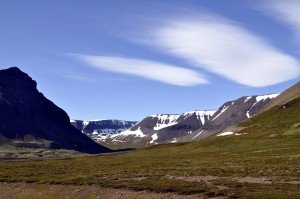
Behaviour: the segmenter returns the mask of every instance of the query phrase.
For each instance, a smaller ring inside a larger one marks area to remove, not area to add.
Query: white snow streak
[[[235,134],[232,132],[223,132],[223,133],[216,135],[219,136],[225,136]]]
[[[143,137],[147,136],[140,130],[140,126],[138,129],[133,131],[134,130],[127,129],[129,130],[124,131],[119,134],[111,136],[112,137],[126,136],[133,135],[135,137]]]
[[[215,117],[214,118],[212,121],[213,121],[226,111],[229,107],[230,106],[224,106],[219,114]]]
[[[258,102],[262,100],[264,100],[268,98],[272,99],[276,98],[279,94],[270,94],[268,95],[257,96],[256,98],[257,103]]]
[[[152,128],[155,130],[159,130],[167,127],[170,126],[174,125],[178,123],[178,118],[181,116],[178,114],[170,114],[162,115],[164,114],[160,114],[158,115],[151,115],[150,117],[158,118],[158,120],[155,127]]]
[[[204,130],[202,130],[202,131],[197,134],[197,135],[192,138],[193,139],[194,139],[200,135],[204,132],[206,131]]]
[[[158,137],[157,133],[156,133],[151,136],[152,140],[148,143],[154,144],[152,143],[156,144],[158,143],[153,141],[155,141],[159,138]]]

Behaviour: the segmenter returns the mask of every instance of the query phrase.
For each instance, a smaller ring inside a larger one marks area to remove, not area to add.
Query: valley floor
[[[151,148],[132,151],[124,153],[98,155],[94,156],[80,156],[19,159],[3,159],[0,163],[0,198],[75,198],[188,198],[208,198],[212,197],[223,198],[300,198],[300,134],[284,135],[267,134],[258,134],[235,136],[215,137],[196,142],[190,143],[159,145]]]
[[[126,189],[122,189],[106,188],[95,185],[49,185],[41,184],[19,183],[0,183],[0,198],[2,199],[12,198],[33,199],[37,199],[46,198],[51,199],[64,198],[68,198],[85,199],[89,198],[96,199],[107,199],[105,198],[114,199],[118,199],[122,198],[127,199],[162,199],[166,198],[171,199],[187,199],[202,198],[205,196],[202,194],[184,195],[180,195],[176,193],[158,193],[146,191],[135,191]]]

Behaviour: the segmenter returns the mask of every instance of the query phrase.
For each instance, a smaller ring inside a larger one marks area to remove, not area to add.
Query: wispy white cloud
[[[282,22],[288,25],[294,32],[296,36],[300,39],[300,1],[298,0],[266,0],[261,2],[257,7],[265,13],[269,14],[281,22]]]
[[[53,69],[53,71],[51,72],[61,77],[71,79],[77,81],[88,83],[97,83],[98,81],[98,80],[92,77],[89,77],[77,72],[73,70],[62,67],[58,68]]]
[[[97,80],[90,78],[75,74],[63,74],[63,76],[67,78],[76,80],[89,83],[96,83],[97,81]]]
[[[299,62],[294,58],[282,52],[266,42],[258,36],[250,32],[233,22],[217,16],[208,14],[208,15],[195,16],[184,19],[170,19],[163,26],[155,27],[151,30],[145,33],[143,44],[153,45],[160,48],[164,52],[183,58],[190,62],[194,65],[200,67],[234,81],[238,83],[254,87],[261,87],[273,85],[279,83],[298,77],[300,73]]]
[[[180,86],[191,86],[208,83],[207,79],[195,71],[189,69],[157,62],[146,60],[121,57],[111,56],[96,56],[88,55],[79,54],[74,55],[91,66],[97,68],[108,71],[127,74],[137,76],[148,79],[162,82],[168,84]]]

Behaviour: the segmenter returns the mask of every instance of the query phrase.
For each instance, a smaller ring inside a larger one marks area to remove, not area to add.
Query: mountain
[[[260,131],[261,132],[267,132],[266,129],[272,130],[271,126],[276,127],[275,131],[279,129],[285,129],[287,131],[297,125],[297,123],[300,123],[300,115],[294,112],[297,111],[297,101],[300,97],[300,82],[287,89],[275,98],[268,103],[261,109],[257,113],[255,116],[245,120],[237,124],[228,127],[221,132],[220,131],[220,135],[226,135],[248,133]],[[291,114],[284,113],[286,111],[291,112]],[[284,107],[285,111],[279,111]],[[291,108],[291,102],[293,105]],[[291,109],[286,109],[290,107]],[[280,121],[277,120],[280,118]]]
[[[267,95],[247,96],[231,101],[224,103],[218,110],[198,111],[193,111],[180,114],[163,114],[151,115],[145,118],[126,131],[107,137],[101,142],[105,142],[105,146],[109,146],[114,148],[137,147],[143,147],[163,143],[186,142],[202,139],[216,134],[233,125],[252,117],[265,107],[280,94],[269,94]]]
[[[2,144],[27,147],[37,147],[57,149],[61,148],[74,150],[86,153],[92,153],[109,152],[109,149],[96,143],[76,129],[70,124],[70,120],[67,114],[62,109],[58,107],[37,90],[37,83],[25,73],[16,67],[12,67],[4,70],[0,70],[0,143]]]
[[[297,83],[291,87],[287,89],[283,92],[277,97],[273,100],[263,109],[261,110],[264,111],[273,108],[273,107],[282,105],[288,102],[298,98],[300,97],[300,82]]]
[[[186,136],[190,134],[194,131],[202,127],[209,121],[211,117],[215,112],[214,110],[206,110],[204,111],[193,111],[180,114],[161,114],[151,115],[145,118],[126,131],[120,133],[112,136],[106,140],[107,146],[122,147],[143,147],[155,144],[167,142],[177,142],[177,139]]]
[[[225,129],[230,126],[234,125],[251,117],[255,115],[280,94],[267,94],[269,95],[246,96],[240,98],[235,100],[224,103],[212,117],[210,121],[203,128],[199,129],[193,133],[186,137],[181,139],[181,141],[190,141],[205,138],[213,135]]]
[[[272,133],[272,136],[300,136],[300,81],[298,83],[281,93],[277,98],[267,105],[265,109],[259,114],[238,124],[237,127],[239,127],[238,132],[232,132],[242,134],[265,133]]]
[[[101,120],[89,121],[75,120],[71,120],[71,124],[83,133],[95,141],[99,143],[105,142],[105,140],[114,135],[116,135],[130,128],[138,122],[133,121],[115,120]]]

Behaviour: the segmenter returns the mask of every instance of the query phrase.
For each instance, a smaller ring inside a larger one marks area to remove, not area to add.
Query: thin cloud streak
[[[157,81],[172,85],[181,86],[193,86],[201,84],[205,84],[209,82],[205,77],[195,71],[189,69],[171,65],[166,64],[158,62],[140,59],[129,58],[113,56],[97,56],[89,55],[77,54],[73,56],[75,56],[89,65],[89,66],[103,70],[137,76],[143,78]]]
[[[168,21],[164,26],[156,27],[151,31],[153,34],[144,33],[144,42],[136,41],[143,44],[152,45],[161,49],[163,52],[183,58],[195,66],[203,68],[210,72],[214,73],[241,84],[253,87],[264,87],[280,83],[298,77],[300,73],[299,66],[299,62],[291,56],[284,53],[275,48],[259,37],[236,24],[221,17],[217,17],[214,15],[200,15],[202,16],[190,17],[185,19],[173,19]]]
[[[276,19],[284,23],[290,27],[294,33],[298,38],[300,41],[300,1],[298,0],[288,0],[290,1],[285,0],[277,1],[271,0],[267,0],[262,2],[262,3],[258,5],[259,10],[263,11],[265,13],[269,14]]]
[[[97,80],[86,77],[80,76],[81,75],[69,74],[64,74],[63,76],[67,78],[76,80],[89,83],[97,83]]]

